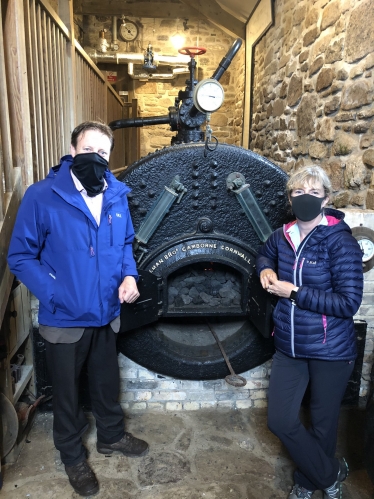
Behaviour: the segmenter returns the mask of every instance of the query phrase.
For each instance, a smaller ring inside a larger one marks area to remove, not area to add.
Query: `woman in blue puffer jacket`
[[[353,318],[361,303],[363,287],[362,264],[362,252],[349,227],[344,221],[344,214],[338,210],[326,209],[332,184],[323,169],[317,166],[310,166],[296,171],[290,178],[287,184],[288,195],[296,220],[275,231],[260,250],[257,259],[257,269],[263,288],[280,298],[273,313],[275,348],[268,397],[268,426],[283,442],[297,466],[294,476],[295,484],[288,499],[310,499],[315,490],[324,490],[324,499],[341,499],[341,483],[348,475],[348,466],[344,459],[335,458],[338,420],[341,401],[354,366],[356,355],[356,341]],[[311,426],[307,430],[299,418],[299,410],[309,381],[311,390]]]

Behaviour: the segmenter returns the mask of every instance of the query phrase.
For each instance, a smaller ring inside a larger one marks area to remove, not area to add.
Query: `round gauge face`
[[[195,89],[194,94],[194,103],[197,108],[201,111],[210,113],[218,110],[221,106],[224,100],[224,91],[222,87],[219,82],[213,79],[207,79],[199,82]]]
[[[362,261],[365,262],[369,261],[374,255],[374,242],[371,240],[367,238],[360,238],[359,240],[358,238],[358,243],[361,249],[363,254]]]
[[[126,21],[125,23],[120,25],[119,31],[121,38],[125,41],[131,41],[135,40],[138,35],[138,27],[134,22],[130,21]]]
[[[362,253],[362,258],[363,272],[367,272],[371,270],[374,266],[374,231],[361,225],[352,228],[352,234],[356,239],[361,249]]]

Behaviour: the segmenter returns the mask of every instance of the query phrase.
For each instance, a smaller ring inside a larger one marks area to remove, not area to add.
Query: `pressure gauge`
[[[368,272],[374,265],[374,231],[368,228],[359,226],[352,228],[352,234],[356,239],[362,251],[363,272]]]
[[[138,26],[134,22],[127,20],[120,25],[119,30],[119,34],[122,39],[126,42],[132,41],[135,40],[138,35]]]
[[[204,113],[211,113],[216,111],[220,108],[223,103],[224,99],[224,89],[218,81],[214,79],[207,79],[203,80],[197,84],[194,90],[193,99],[195,107],[200,111]]]

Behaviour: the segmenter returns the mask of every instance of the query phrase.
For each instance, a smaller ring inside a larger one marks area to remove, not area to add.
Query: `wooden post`
[[[28,89],[28,80],[26,56],[25,41],[24,9],[22,0],[9,0],[4,15],[4,23],[5,57],[7,81],[8,87],[12,89],[12,98],[9,102],[9,109],[13,157],[13,165],[21,167],[23,185],[24,189],[33,183],[32,145],[31,138],[30,111]],[[1,98],[4,99],[4,93]]]
[[[273,19],[272,4],[271,0],[260,0],[247,23],[246,30],[246,70],[245,93],[244,118],[242,141],[242,146],[249,149],[250,133],[250,117],[252,110],[251,108],[252,104],[251,100],[252,94],[252,69],[253,65],[252,56],[254,48],[258,42],[267,31],[273,23]]]
[[[65,142],[64,147],[66,150],[66,154],[69,150],[71,133],[77,124],[77,108],[75,100],[76,92],[75,44],[74,33],[73,2],[72,0],[59,0],[59,16],[70,32],[70,41],[68,42],[66,47],[68,56],[67,61],[67,66],[65,69],[68,75],[68,83],[65,95],[66,97],[66,114],[65,112],[66,120],[64,137],[65,135]]]
[[[0,103],[0,127],[2,150],[3,165],[5,182],[5,192],[11,192],[13,188],[12,150],[10,128],[9,113],[7,87],[5,68],[5,60],[3,46],[3,42],[0,45],[0,96],[1,94]],[[0,221],[4,219],[5,207],[4,194],[2,184],[0,187]],[[3,39],[1,4],[0,2],[0,40],[4,40]]]

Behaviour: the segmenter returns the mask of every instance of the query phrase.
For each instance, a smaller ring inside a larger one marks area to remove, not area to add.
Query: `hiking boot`
[[[65,465],[65,470],[68,476],[71,485],[76,493],[82,496],[86,497],[94,495],[99,491],[99,486],[98,482],[94,473],[86,461],[82,461],[82,462],[74,466],[69,466]]]
[[[341,483],[347,478],[349,470],[347,463],[343,457],[339,461],[339,469],[336,481],[328,488],[324,489],[323,499],[342,499],[342,487]]]
[[[148,453],[149,447],[147,443],[143,440],[139,439],[135,437],[130,433],[125,432],[124,436],[118,442],[111,444],[107,444],[97,441],[97,451],[102,454],[110,455],[114,452],[120,452],[124,455],[130,457],[140,457],[145,455]]]
[[[295,484],[290,494],[288,499],[311,499],[312,495],[314,491],[312,491],[308,490],[301,486],[297,484]]]

